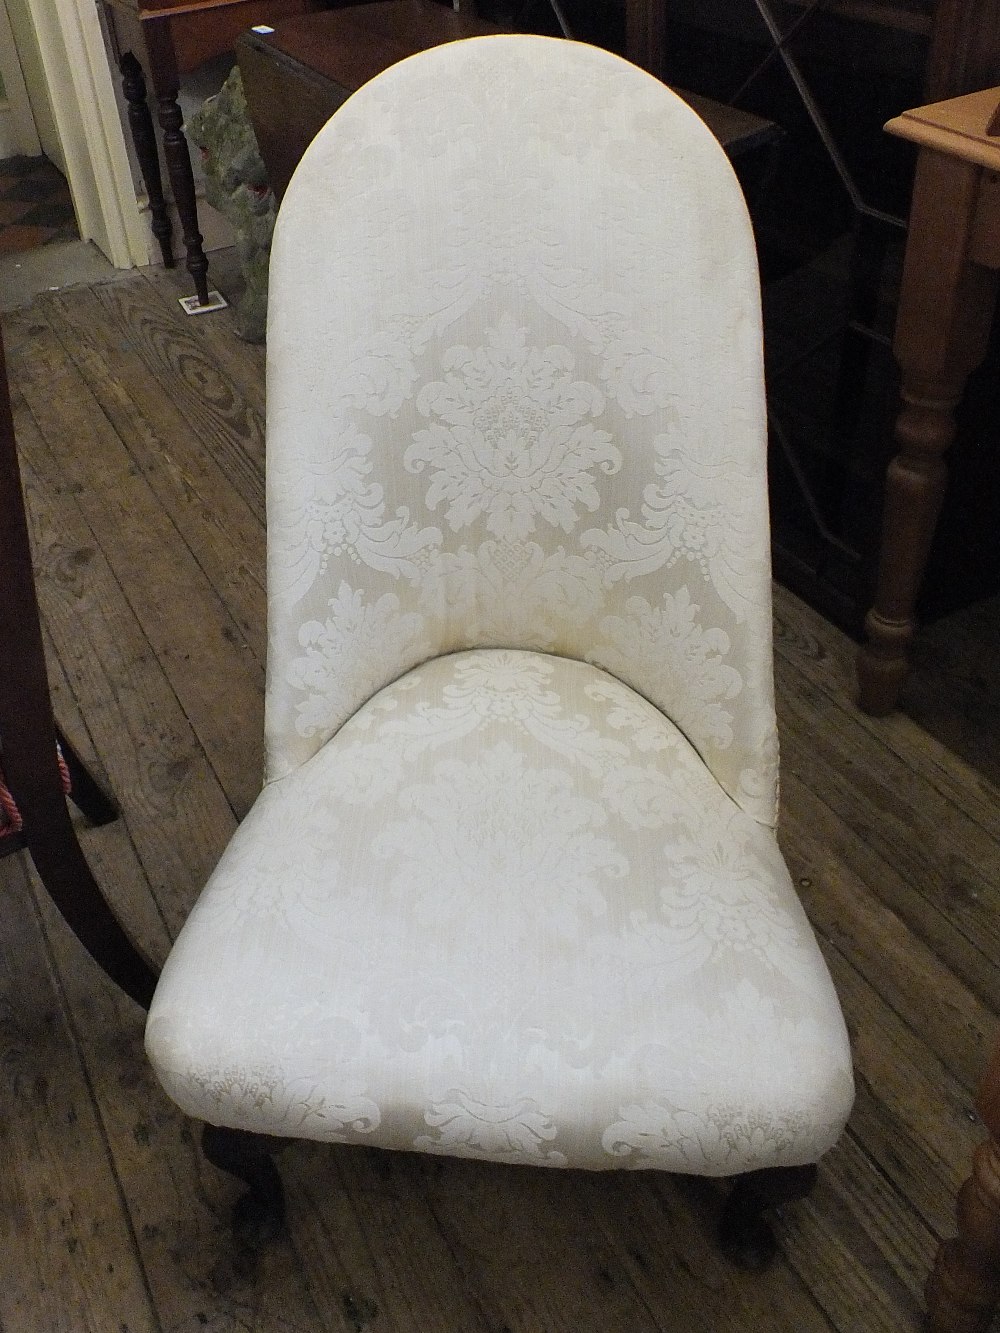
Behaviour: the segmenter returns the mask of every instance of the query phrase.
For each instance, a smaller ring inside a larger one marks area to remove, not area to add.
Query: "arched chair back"
[[[267,704],[269,774],[280,777],[310,757],[367,698],[421,661],[461,649],[489,646],[535,649],[600,665],[654,703],[683,731],[729,794],[758,820],[774,823],[776,754],[771,677],[770,597],[760,310],[754,240],[739,186],[718,143],[688,106],[651,76],[598,48],[532,36],[499,36],[448,44],[400,63],[354,95],[312,143],[288,190],[274,237],[268,353],[268,493],[271,660]]]

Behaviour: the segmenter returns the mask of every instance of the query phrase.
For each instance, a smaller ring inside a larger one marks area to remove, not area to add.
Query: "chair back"
[[[532,648],[598,664],[652,701],[684,731],[727,792],[761,822],[774,822],[776,773],[761,328],[755,247],[742,195],[724,153],[694,112],[657,80],[609,52],[560,39],[503,34],[442,45],[393,66],[350,98],[315,139],[296,171],[280,210],[271,257],[267,407],[270,647],[267,710],[269,778],[279,778],[310,758],[365,699],[425,659],[473,646]]]

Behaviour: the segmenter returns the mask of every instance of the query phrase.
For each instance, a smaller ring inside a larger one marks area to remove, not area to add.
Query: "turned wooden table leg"
[[[130,50],[121,56],[120,68],[124,96],[127,104],[128,118],[134,145],[150,206],[152,232],[159,244],[164,264],[173,268],[172,228],[163,191],[153,120],[148,105],[145,78],[139,61]]]
[[[887,470],[882,545],[875,602],[864,623],[868,639],[858,658],[860,705],[868,713],[881,717],[894,709],[909,668],[909,658],[916,627],[914,611],[946,487],[947,473],[944,456],[955,436],[954,409],[960,400],[965,381],[964,375],[956,384],[927,384],[904,377],[900,392],[903,405],[896,422],[894,439],[900,450]]]
[[[1000,1049],[998,1045],[976,1102],[990,1137],[976,1152],[972,1174],[958,1193],[958,1236],[941,1244],[926,1290],[929,1333],[986,1333],[1000,1302]]]
[[[948,478],[944,458],[956,432],[954,414],[968,377],[985,356],[996,293],[996,273],[971,261],[970,254],[982,173],[979,166],[924,148],[919,157],[896,330],[895,354],[902,371],[901,408],[895,427],[896,455],[888,469],[875,602],[866,619],[867,642],[858,657],[859,703],[866,712],[882,716],[894,708],[909,667],[909,654],[915,630],[914,612]]]
[[[177,100],[179,91],[179,73],[169,27],[169,19],[148,19],[144,24],[144,34],[158,108],[158,116],[163,135],[163,145],[171,187],[181,224],[186,252],[186,266],[193,279],[200,304],[208,304],[207,262],[198,225],[197,201],[189,148],[183,129],[183,116]]]

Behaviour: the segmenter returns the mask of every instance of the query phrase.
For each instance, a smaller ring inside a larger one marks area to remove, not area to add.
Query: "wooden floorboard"
[[[202,423],[196,431],[176,404],[167,384],[152,378],[136,347],[144,326],[131,328],[94,295],[89,303],[79,297],[50,304],[51,321],[64,345],[72,347],[77,368],[164,512],[212,585],[225,598],[225,607],[258,662],[263,661],[265,638],[263,627],[263,586],[259,566],[263,479],[254,468],[253,502],[248,504],[233,485],[225,484],[230,474],[216,460],[217,435]],[[178,340],[191,338],[188,327],[178,331]],[[151,289],[151,302],[159,295]]]
[[[653,1176],[541,1172],[313,1144],[290,1145],[279,1159],[289,1192],[289,1233],[254,1264],[239,1255],[227,1230],[233,1183],[202,1163],[192,1128],[159,1090],[142,1052],[142,1015],[97,972],[16,857],[0,861],[0,1043],[0,1329],[5,1333],[543,1333],[906,1333],[919,1327],[922,1284],[939,1236],[951,1230],[955,1195],[980,1136],[972,1095],[997,1023],[1000,932],[1000,806],[990,779],[902,714],[877,721],[853,706],[853,645],[780,588],[775,605],[777,687],[783,749],[783,847],[841,994],[854,1045],[859,1097],[846,1136],[822,1164],[817,1191],[779,1217],[783,1257],[767,1274],[740,1274],[719,1258],[711,1239],[723,1192],[719,1182]],[[233,338],[227,313],[188,321],[177,307],[178,277],[154,272],[93,289],[50,294],[4,322],[55,706],[68,735],[117,794],[122,820],[80,835],[98,877],[139,942],[160,960],[260,783],[264,652],[263,353]]]
[[[996,650],[1000,637],[1000,597],[994,597],[952,614],[921,631],[914,648],[915,669],[904,690],[903,703],[909,715],[929,729],[981,771],[996,785],[1000,787],[1000,747],[995,743],[1000,730],[1000,653]]]
[[[215,590],[129,450],[68,357],[68,348],[54,333],[35,324],[23,348],[26,373],[18,386],[45,442],[52,466],[72,492],[79,512],[92,529],[108,521],[115,538],[102,546],[108,565],[133,612],[141,617],[145,634],[205,752],[212,757],[222,783],[241,816],[258,793],[262,761],[260,706],[263,683],[263,665],[250,651],[220,592]],[[232,718],[243,718],[246,724],[233,728]]]
[[[0,1080],[0,1147],[4,1165],[0,1178],[0,1326],[5,1330],[35,1329],[53,1333],[106,1333],[110,1329],[139,1333],[160,1329],[104,1125],[104,1111],[74,1030],[71,997],[65,994],[61,972],[49,949],[23,860],[9,857],[2,863],[3,929],[0,933],[0,1044],[3,1076]],[[80,973],[91,970],[76,960]]]
[[[116,545],[117,527],[112,519],[100,535],[86,522],[40,434],[15,402],[15,417],[33,533],[39,600],[52,643],[107,772],[171,937],[180,927],[199,885],[211,870],[235,825],[232,808],[132,607],[117,582],[104,548]]]

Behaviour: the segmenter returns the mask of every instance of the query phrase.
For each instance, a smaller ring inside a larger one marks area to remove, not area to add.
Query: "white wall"
[[[51,107],[60,142],[81,236],[94,242],[118,268],[147,262],[148,248],[129,169],[111,75],[95,0],[27,0]]]
[[[66,175],[66,162],[50,99],[36,33],[27,0],[0,0],[0,5],[5,5],[13,39],[15,56],[22,74],[41,151]],[[0,44],[6,35],[0,30]],[[6,66],[3,77],[9,83]],[[37,148],[21,150],[37,153]]]

